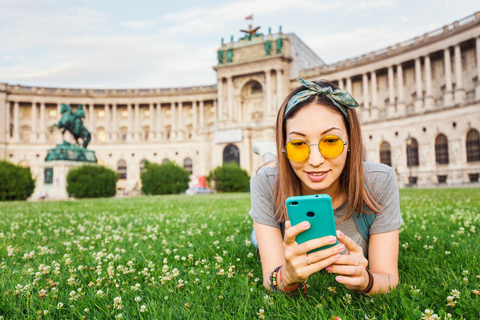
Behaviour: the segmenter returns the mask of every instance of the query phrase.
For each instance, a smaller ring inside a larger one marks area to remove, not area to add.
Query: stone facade
[[[260,35],[225,44],[218,49],[217,85],[182,88],[141,89],[74,89],[30,87],[0,83],[0,156],[12,162],[29,166],[38,179],[43,179],[43,163],[47,151],[63,139],[58,131],[49,132],[51,125],[59,120],[61,103],[70,104],[74,109],[81,103],[86,111],[85,125],[93,135],[89,149],[95,150],[99,162],[122,173],[118,189],[128,189],[138,185],[142,163],[145,159],[152,162],[174,161],[186,167],[195,175],[205,175],[225,160],[235,160],[251,174],[261,165],[261,158],[251,152],[252,144],[258,141],[274,140],[275,115],[286,95],[298,85],[295,79],[299,76],[308,80],[329,79],[353,94],[361,106],[357,111],[362,122],[366,151],[365,156],[368,161],[389,163],[396,170],[400,186],[406,186],[411,181],[419,186],[478,184],[480,165],[478,134],[480,129],[480,11],[474,15],[418,37],[360,57],[327,65],[294,34]]]

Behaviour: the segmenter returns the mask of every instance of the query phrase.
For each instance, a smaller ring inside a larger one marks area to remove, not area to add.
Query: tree
[[[207,178],[209,183],[214,182],[215,188],[218,192],[245,192],[249,191],[250,179],[248,173],[237,165],[236,163],[230,162],[216,168],[210,172]]]
[[[189,176],[190,174],[183,168],[174,162],[168,162],[161,164],[146,162],[144,170],[141,174],[142,190],[143,193],[148,195],[171,194],[178,194],[183,192],[188,188]]]
[[[78,198],[114,197],[116,193],[116,184],[119,178],[118,174],[115,171],[100,165],[91,165],[87,164],[78,167],[70,169],[66,177],[67,183],[66,189],[69,196],[73,196]]]
[[[13,164],[7,161],[0,160],[0,201],[9,200],[25,200],[32,195],[35,188],[35,179],[33,179],[32,174],[29,168],[25,168],[21,166]]]

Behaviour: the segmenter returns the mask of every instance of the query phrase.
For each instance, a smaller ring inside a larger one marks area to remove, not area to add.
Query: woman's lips
[[[310,179],[314,182],[320,182],[325,179],[328,174],[329,171],[316,171],[314,172],[305,172],[309,179]]]

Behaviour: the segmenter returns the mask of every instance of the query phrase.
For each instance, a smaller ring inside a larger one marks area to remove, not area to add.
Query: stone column
[[[434,96],[433,98],[432,84],[431,63],[430,56],[426,55],[424,59],[425,67],[425,78],[426,88],[425,107],[425,111],[429,111],[433,110],[435,103]]]
[[[404,102],[404,98],[403,77],[403,68],[401,64],[397,64],[397,79],[398,91],[397,112],[397,116],[402,117],[404,117],[406,113],[406,107]]]
[[[223,100],[222,102],[223,96],[223,79],[218,79],[217,84],[217,102],[216,113],[217,117],[215,118],[219,121],[222,121],[224,118],[224,113],[222,109],[223,105]]]
[[[444,106],[448,107],[452,106],[453,102],[453,91],[452,82],[451,65],[450,48],[448,48],[444,50],[444,57],[445,79],[445,85]]]
[[[37,107],[36,102],[32,102],[31,119],[31,130],[30,143],[35,143],[37,140]]]
[[[454,56],[455,62],[455,74],[456,78],[455,97],[455,104],[464,104],[466,99],[466,95],[465,90],[463,87],[462,68],[461,52],[460,45],[457,44],[454,48],[455,58]]]
[[[46,139],[45,114],[45,104],[46,103],[42,102],[40,104],[40,123],[39,138],[39,142],[42,143],[46,143]]]
[[[10,142],[11,138],[10,133],[10,121],[11,121],[10,117],[10,113],[11,105],[9,101],[7,101],[5,102],[6,110],[6,119],[5,136],[5,140],[6,142]]]
[[[112,104],[112,119],[111,134],[111,138],[112,142],[117,142],[118,140],[118,134],[117,115],[117,104]]]
[[[217,100],[213,100],[214,117],[214,119],[219,119],[219,115],[220,111],[219,109],[218,102]]]
[[[393,66],[389,66],[388,69],[388,84],[389,98],[389,102],[387,108],[387,118],[393,118],[395,115],[395,102],[394,81],[394,77]]]
[[[127,116],[128,116],[127,120],[128,125],[127,138],[127,142],[133,142],[134,140],[134,135],[135,131],[133,125],[133,124],[132,105],[129,103],[127,103]]]
[[[13,140],[14,142],[18,142],[20,141],[19,114],[19,103],[20,102],[16,101],[14,103],[13,117],[14,121],[13,134]]]
[[[372,92],[371,96],[372,98],[371,111],[371,120],[374,121],[378,121],[379,111],[377,99],[377,86],[376,71],[374,70],[371,74],[371,84],[372,84],[371,88]]]
[[[232,121],[234,120],[233,113],[233,80],[232,76],[231,76],[227,78],[227,111],[228,109],[227,119]]]
[[[111,140],[111,133],[110,118],[110,114],[109,110],[110,108],[108,103],[105,103],[104,105],[105,119],[105,142],[110,142]]]
[[[197,112],[197,101],[192,101],[193,125],[193,135],[191,136],[195,136],[196,135],[197,127],[197,121],[198,123],[197,117],[198,119]]]
[[[156,133],[155,124],[155,115],[153,103],[149,103],[149,113],[150,119],[149,117],[150,122],[150,126],[148,140],[150,141],[154,141],[155,139],[155,131]]]
[[[157,128],[156,140],[158,141],[162,141],[163,137],[162,138],[163,132],[163,127],[161,109],[161,102],[158,102],[157,105],[157,125],[156,130]]]
[[[170,139],[172,139],[176,138],[176,130],[177,130],[175,112],[175,102],[171,103],[171,126]]]
[[[476,52],[477,80],[475,90],[475,100],[478,101],[480,100],[480,37],[477,37],[476,40]]]
[[[135,115],[135,141],[139,141],[141,140],[142,132],[140,124],[140,105],[139,103],[135,103],[134,105]]]
[[[201,129],[204,128],[205,124],[204,123],[204,102],[202,99],[199,103],[199,116],[200,114],[199,121],[200,121],[199,126]]]
[[[348,77],[346,80],[346,89],[351,95],[352,93],[352,84],[351,77]]]
[[[369,96],[368,83],[368,76],[366,73],[362,75],[363,95],[363,107],[362,118],[361,116],[362,121],[368,121],[370,118]]]
[[[89,105],[89,129],[93,136],[93,133],[95,133],[94,122],[95,115],[94,114],[94,104],[92,103],[90,104]],[[60,109],[60,104],[58,104],[57,107],[57,112],[59,115]]]
[[[277,90],[277,100],[276,104],[273,109],[273,114],[276,114],[278,109],[279,109],[283,101],[282,84],[282,71],[279,69],[276,70]]]
[[[271,104],[271,74],[270,70],[266,70],[268,71],[265,71],[266,80],[265,84],[266,88],[265,87],[266,97],[265,101],[266,105],[264,107],[264,117],[269,115],[273,113],[272,111]]]
[[[416,58],[415,61],[415,71],[416,91],[416,96],[414,104],[415,112],[416,113],[421,113],[421,112],[423,108],[423,95],[422,80],[421,67],[421,63],[420,58]]]

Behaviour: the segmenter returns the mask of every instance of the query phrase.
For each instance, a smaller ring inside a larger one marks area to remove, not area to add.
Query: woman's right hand
[[[284,248],[286,262],[282,271],[282,282],[285,287],[291,287],[298,283],[305,282],[310,275],[336,262],[340,256],[340,252],[345,249],[345,245],[341,243],[330,248],[311,253],[307,257],[307,252],[336,242],[337,238],[333,236],[328,236],[307,241],[301,244],[296,243],[296,236],[302,232],[310,228],[310,223],[306,221],[298,224],[292,227],[288,219],[285,223]],[[310,259],[310,265],[308,262]]]

